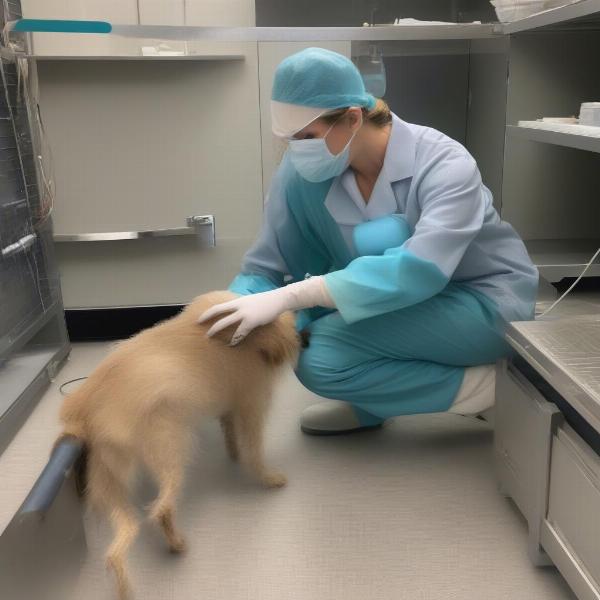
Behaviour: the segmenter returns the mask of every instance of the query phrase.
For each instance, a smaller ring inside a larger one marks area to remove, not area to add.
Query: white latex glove
[[[270,291],[244,296],[231,301],[214,306],[201,315],[198,322],[203,323],[225,313],[229,313],[212,325],[207,333],[209,337],[236,323],[240,323],[232,337],[230,345],[235,345],[242,341],[252,330],[259,326],[273,322],[282,313],[289,310],[293,311],[316,306],[335,307],[322,276],[315,276],[301,282],[292,284]]]

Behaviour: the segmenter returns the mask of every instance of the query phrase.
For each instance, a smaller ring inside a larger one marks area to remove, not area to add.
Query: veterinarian
[[[510,352],[502,336],[506,321],[533,319],[538,275],[520,238],[509,224],[501,221],[493,206],[491,192],[483,185],[477,164],[462,145],[434,129],[407,123],[390,112],[386,104],[366,93],[360,73],[348,58],[327,50],[310,48],[286,58],[276,70],[271,105],[273,132],[288,141],[288,149],[271,185],[261,236],[245,256],[241,273],[229,288],[243,296],[204,313],[202,321],[222,314],[208,335],[239,322],[231,344],[238,344],[253,328],[270,322],[285,310],[298,310],[298,328],[310,329],[310,345],[301,355],[296,375],[308,390],[331,400],[308,408],[302,416],[302,430],[315,434],[334,434],[376,427],[392,416],[449,411],[464,414],[480,414],[494,404],[494,361]]]

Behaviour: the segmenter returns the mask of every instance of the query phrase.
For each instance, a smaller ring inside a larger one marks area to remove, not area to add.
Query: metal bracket
[[[207,241],[210,247],[216,247],[216,237],[215,220],[214,215],[206,215],[204,216],[193,216],[187,217],[186,222],[188,226],[194,229],[199,237],[204,237],[203,233],[206,227],[210,227],[210,234]]]

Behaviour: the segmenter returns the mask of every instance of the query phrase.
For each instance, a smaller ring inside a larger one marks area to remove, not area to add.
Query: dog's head
[[[292,312],[286,312],[281,315],[272,323],[257,328],[250,333],[247,338],[239,343],[239,350],[250,349],[257,351],[268,365],[275,366],[280,366],[286,363],[294,363],[297,359],[301,346],[304,342],[297,333],[295,326],[295,318]],[[190,314],[200,314],[211,306],[233,299],[238,296],[227,291],[223,292],[219,291],[206,294],[195,299],[192,306],[189,310]],[[214,335],[214,339],[224,343],[229,344],[238,324],[235,324]],[[204,325],[209,328],[220,316],[208,322]]]
[[[274,366],[279,366],[285,363],[295,363],[298,357],[301,345],[301,340],[296,330],[295,323],[295,318],[292,312],[286,312],[279,316],[273,323],[259,328],[250,334],[248,341],[255,344],[259,352],[267,364]]]

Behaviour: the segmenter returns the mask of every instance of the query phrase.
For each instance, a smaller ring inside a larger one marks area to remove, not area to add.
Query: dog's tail
[[[126,600],[131,594],[125,566],[126,555],[138,532],[139,526],[137,517],[129,499],[129,481],[134,457],[115,446],[103,443],[94,443],[87,432],[87,411],[89,395],[87,386],[83,386],[66,398],[61,411],[61,417],[64,427],[63,433],[57,439],[55,446],[63,441],[77,439],[82,445],[82,452],[78,461],[74,466],[74,475],[78,493],[86,498],[94,509],[108,516],[114,529],[114,537],[106,556],[107,565],[116,575],[119,600]]]
[[[109,517],[114,533],[113,539],[106,554],[106,567],[115,574],[119,600],[128,600],[131,596],[131,588],[127,574],[126,563],[127,554],[139,531],[139,521],[129,498],[129,482],[133,461],[132,456],[111,446],[103,446],[99,448],[92,448],[89,457],[89,464],[87,490],[87,496],[92,506]]]

